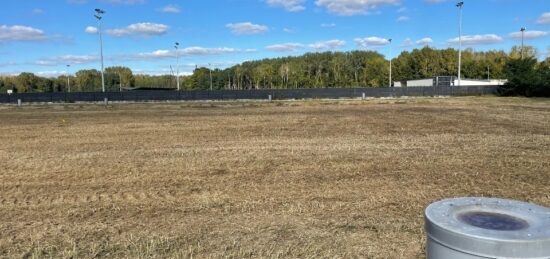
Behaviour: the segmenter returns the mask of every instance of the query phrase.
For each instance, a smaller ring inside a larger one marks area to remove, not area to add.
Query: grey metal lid
[[[517,201],[493,198],[456,198],[443,200],[432,204],[425,210],[426,230],[429,238],[449,248],[473,255],[496,258],[550,258],[550,209],[529,203]]]

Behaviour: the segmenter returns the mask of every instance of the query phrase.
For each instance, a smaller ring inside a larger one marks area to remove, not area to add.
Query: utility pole
[[[67,69],[67,88],[69,93],[71,92],[70,83],[70,75],[69,68],[70,70],[70,65],[66,65]]]
[[[390,63],[389,74],[389,86],[391,89],[392,85],[392,56],[391,58],[392,53],[392,49],[391,42],[392,44],[392,39],[389,39],[390,51],[389,59]]]
[[[521,59],[523,59],[524,55],[524,33],[526,30],[525,26],[520,29],[521,33]]]
[[[175,43],[176,55],[177,62],[176,67],[176,78],[177,90],[180,91],[179,71],[179,42],[177,42]]]
[[[96,15],[94,15],[98,21],[98,29],[100,44],[100,49],[101,65],[101,69],[102,87],[102,92],[104,92],[106,91],[105,86],[104,69],[103,50],[102,36],[101,25],[102,16],[105,12],[105,11],[98,8],[94,10],[96,11]]]
[[[462,40],[462,11],[464,3],[465,2],[460,2],[455,5],[459,8],[459,51],[458,70],[458,86],[461,86],[461,68]]]

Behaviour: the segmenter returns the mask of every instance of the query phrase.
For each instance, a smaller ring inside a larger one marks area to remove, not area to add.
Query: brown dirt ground
[[[275,102],[114,104],[107,107],[88,104],[30,106],[21,108],[10,106],[0,106],[0,257],[59,258],[121,257],[126,258],[246,258],[423,258],[424,254],[423,210],[429,204],[442,198],[462,196],[486,196],[519,199],[550,207],[550,99],[468,97],[448,99],[419,99]]]

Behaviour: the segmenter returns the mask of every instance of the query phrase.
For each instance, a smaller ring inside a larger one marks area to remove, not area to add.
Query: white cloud
[[[88,26],[85,28],[85,32],[87,33],[94,34],[98,33],[98,28],[93,26]]]
[[[256,52],[256,49],[241,49],[224,47],[218,48],[191,47],[190,47],[182,49],[179,49],[179,56],[201,56],[218,55],[238,53],[245,53]],[[152,60],[157,59],[176,58],[177,54],[176,50],[155,50],[157,51],[134,54],[126,55],[119,56],[112,58],[118,60]]]
[[[304,10],[305,8],[304,4],[305,0],[267,0],[266,2],[271,6],[278,7],[282,7],[291,12],[295,12]]]
[[[397,22],[401,22],[408,21],[409,19],[409,17],[407,16],[400,16],[399,18],[398,16]]]
[[[76,64],[82,64],[91,63],[99,61],[99,57],[98,56],[86,55],[65,55],[61,56],[51,57],[50,58],[39,60],[34,62],[35,65],[46,66],[55,66],[59,65]]]
[[[354,41],[357,46],[364,47],[378,47],[390,44],[390,41],[387,39],[376,37],[369,37],[365,38],[356,38]]]
[[[342,40],[330,40],[326,41],[321,41],[311,44],[310,44],[307,46],[318,51],[321,50],[327,50],[336,49],[342,47],[346,45],[346,42]]]
[[[17,76],[22,73],[20,71],[14,72],[13,71],[11,72],[0,71],[0,76],[7,76],[11,77],[13,76]]]
[[[177,5],[167,5],[157,10],[164,13],[179,13],[181,12],[181,8]]]
[[[432,43],[433,43],[433,39],[432,39],[428,37],[424,38],[423,38],[417,41],[416,40],[416,44],[421,45],[428,45]]]
[[[8,62],[0,63],[0,67],[4,67],[15,66],[19,65],[15,62],[12,61]]]
[[[338,15],[344,16],[363,15],[368,14],[370,9],[374,9],[381,5],[398,4],[402,1],[400,0],[316,0],[316,5],[327,9],[331,13]]]
[[[265,33],[269,30],[267,26],[255,24],[248,22],[245,22],[241,23],[234,23],[226,24],[226,27],[230,29],[234,34],[239,35],[243,35],[260,34]]]
[[[404,7],[402,7],[398,9],[397,12],[400,13],[404,13],[408,11],[408,8]]]
[[[122,4],[129,5],[142,4],[146,2],[145,0],[98,0],[101,2],[111,4]]]
[[[43,14],[44,12],[45,11],[39,8],[36,8],[32,10],[32,13],[37,14]]]
[[[0,42],[24,41],[42,41],[48,38],[42,30],[26,26],[16,25],[12,26],[2,25],[0,27]]]
[[[264,48],[269,51],[282,52],[291,52],[296,51],[304,47],[304,45],[299,43],[286,43],[282,44],[279,44],[271,45]]]
[[[198,67],[207,67],[218,68],[227,67],[235,65],[240,64],[239,62],[227,61],[216,61],[218,62],[202,63],[203,64],[197,63],[193,63],[183,64],[184,67],[189,67],[193,68]]]
[[[287,33],[292,33],[295,31],[293,29],[287,28],[283,28],[283,31]]]
[[[41,66],[56,66],[57,64],[55,62],[46,60],[40,60],[33,62],[33,64]]]
[[[433,4],[437,3],[441,3],[446,1],[448,0],[423,0],[428,3],[433,3]]]
[[[67,3],[72,4],[81,4],[79,5],[85,4],[89,1],[85,0],[67,0]]]
[[[537,23],[540,24],[550,25],[550,12],[545,12],[547,13],[544,13],[537,19]]]
[[[326,28],[331,28],[336,27],[336,24],[334,23],[324,23],[320,25],[321,27]]]
[[[499,43],[503,41],[502,37],[499,36],[494,34],[486,34],[484,35],[470,35],[462,36],[462,44],[465,45],[486,45]],[[458,45],[459,43],[459,38],[457,37],[458,38],[451,39],[447,41],[449,45]]]
[[[66,71],[58,71],[54,70],[52,71],[39,71],[34,74],[41,77],[52,78],[58,77],[63,75],[67,75],[69,73]]]
[[[550,33],[543,31],[525,31],[524,34],[524,38],[527,39],[532,39],[544,37],[548,35]],[[522,37],[522,33],[520,32],[512,32],[514,33],[510,33],[509,36],[516,39],[521,39]]]
[[[71,64],[83,64],[99,62],[99,56],[95,55],[65,55],[61,56],[56,56],[47,58],[33,62],[33,64],[43,66],[55,66]],[[179,49],[179,56],[211,56],[228,54],[239,53],[245,53],[256,52],[256,49],[240,49],[223,47],[219,48],[190,47],[183,49]],[[107,58],[112,61],[142,61],[163,59],[172,58],[176,58],[176,50],[155,50],[157,51],[132,54],[127,54],[114,56]]]
[[[401,47],[409,47],[413,45],[413,41],[409,38],[406,38],[402,44],[401,43]]]
[[[165,34],[168,30],[168,26],[163,24],[149,23],[135,23],[137,24],[132,24],[124,28],[113,29],[107,30],[107,34],[118,37],[135,35],[140,36],[157,36]]]

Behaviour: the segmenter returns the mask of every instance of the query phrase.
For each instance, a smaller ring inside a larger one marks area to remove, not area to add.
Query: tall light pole
[[[210,78],[210,91],[214,90],[213,89],[212,74],[211,63],[209,63],[208,66],[209,66]]]
[[[122,73],[118,72],[119,80],[119,92],[122,92],[122,79],[121,74]]]
[[[70,83],[70,75],[69,68],[70,70],[70,65],[66,65],[67,69],[67,88],[69,93],[71,92]]]
[[[527,30],[525,29],[527,28],[523,27],[520,29],[521,33],[521,59],[523,59],[524,51],[524,32]]]
[[[391,58],[392,53],[392,49],[391,42],[392,44],[392,39],[388,39],[390,48],[390,52],[389,59],[390,63],[389,74],[389,86],[391,89],[392,85],[392,56]]]
[[[174,47],[176,50],[176,57],[177,61],[176,68],[176,76],[177,90],[180,91],[179,71],[179,42],[175,42],[175,46]]]
[[[462,40],[462,10],[464,3],[465,2],[460,2],[455,5],[459,8],[459,51],[458,70],[458,86],[461,86],[461,64]]]
[[[105,87],[104,70],[103,50],[102,35],[101,28],[101,24],[102,16],[105,12],[105,11],[98,8],[94,10],[96,11],[96,13],[95,17],[98,21],[98,29],[100,44],[100,50],[101,64],[101,68],[102,88],[102,92],[104,92],[106,91]]]

